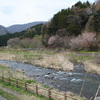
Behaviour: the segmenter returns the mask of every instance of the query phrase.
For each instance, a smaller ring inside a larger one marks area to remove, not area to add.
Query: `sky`
[[[23,24],[32,22],[37,21],[49,21],[53,16],[55,14],[62,9],[67,9],[67,8],[72,6],[73,5],[77,2],[80,0],[78,0],[0,0],[0,25],[2,25],[6,27],[16,24]],[[91,3],[92,3],[96,0],[88,0]],[[81,0],[79,1],[83,1],[81,2],[88,1],[86,0]]]

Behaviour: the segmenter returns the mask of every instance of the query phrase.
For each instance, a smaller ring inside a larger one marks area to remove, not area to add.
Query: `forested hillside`
[[[33,22],[25,24],[20,24],[14,25],[7,27],[7,29],[9,32],[10,33],[20,32],[25,30],[33,26],[35,26],[39,24],[46,23],[43,21],[37,21]]]
[[[97,44],[99,43],[100,45],[100,38],[99,40],[100,32],[100,4],[99,0],[98,1],[92,4],[87,1],[82,3],[81,1],[78,2],[70,8],[66,9],[63,9],[54,15],[54,17],[48,23],[44,24],[42,29],[43,37],[43,41],[44,45],[49,46],[58,47],[64,47],[65,49],[71,47],[71,49],[77,49],[75,50],[84,49],[91,49],[95,48],[96,49],[98,48]],[[85,45],[85,47],[82,46]]]
[[[80,1],[78,2],[70,8],[66,9],[63,9],[56,14],[54,16],[51,21],[45,24],[44,23],[43,33],[46,34],[52,35],[59,34],[59,31],[62,29],[64,30],[64,34],[63,35],[75,35],[73,36],[77,35],[76,36],[80,34],[81,34],[82,30],[87,30],[84,28],[88,28],[87,31],[91,31],[100,32],[100,3],[98,3],[90,4],[88,1],[83,3]],[[86,27],[87,25],[88,23],[88,27]],[[60,34],[61,36],[62,34],[62,33]],[[92,27],[91,25],[92,22]]]
[[[42,33],[41,32],[41,28],[43,24],[38,24],[40,25],[33,26],[30,28],[29,28],[26,30],[20,32],[12,33],[13,34],[10,33],[6,35],[1,35],[0,38],[0,46],[7,46],[7,42],[9,39],[16,38],[16,37],[20,39],[27,38],[32,38],[36,35],[41,35]]]
[[[0,46],[7,45],[7,40],[9,45],[10,45],[10,43],[15,41],[14,38],[18,37],[20,37],[16,40],[20,41],[17,43],[19,43],[22,41],[26,43],[30,43],[29,44],[33,43],[31,46],[22,46],[25,47],[29,47],[33,48],[34,47],[33,45],[34,43],[31,41],[39,41],[39,44],[41,41],[41,44],[47,47],[54,48],[64,48],[66,51],[66,49],[79,50],[100,50],[100,0],[97,0],[94,4],[88,2],[82,2],[80,1],[78,2],[70,8],[64,9],[63,9],[54,15],[52,19],[48,22],[43,24],[37,25],[30,28],[21,32],[19,32],[15,34],[12,35],[10,34],[0,37]],[[38,39],[36,38],[39,37]],[[8,36],[10,35],[10,37]],[[35,40],[34,38],[35,36]],[[10,38],[11,40],[10,42]],[[33,47],[31,47],[32,45]]]

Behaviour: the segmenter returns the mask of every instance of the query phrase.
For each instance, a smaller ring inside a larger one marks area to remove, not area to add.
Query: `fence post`
[[[65,91],[64,96],[64,100],[67,100],[67,96]]]
[[[36,90],[37,91],[35,91],[38,96],[38,85],[35,86]]]
[[[4,82],[4,75],[2,75],[2,82]]]
[[[18,89],[18,81],[16,79],[16,86]]]
[[[53,88],[49,88],[48,91],[48,98],[51,98],[51,91],[49,91]]]
[[[11,84],[10,81],[10,76],[8,79],[8,83]]]
[[[25,90],[27,90],[27,83],[25,81]]]
[[[95,95],[94,100],[96,100],[96,98],[98,94],[100,89],[100,84]]]

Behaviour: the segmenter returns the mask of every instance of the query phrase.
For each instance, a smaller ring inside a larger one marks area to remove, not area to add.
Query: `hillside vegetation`
[[[54,15],[52,19],[49,22],[42,24],[37,25],[30,28],[21,32],[20,32],[13,34],[9,34],[2,36],[0,36],[0,46],[4,46],[9,45],[9,46],[19,48],[17,47],[26,48],[40,48],[44,46],[46,47],[55,48],[64,48],[64,50],[68,49],[75,50],[89,50],[96,51],[100,50],[100,4],[99,0],[98,1],[92,4],[87,1],[82,3],[81,1],[78,2],[70,8],[64,9],[63,9]],[[36,46],[36,44],[36,43],[38,44],[40,45]],[[37,42],[35,43],[35,40]],[[24,45],[25,44],[27,45]]]
[[[42,30],[43,42],[45,46],[57,47],[70,48],[74,50],[80,50],[84,49],[91,50],[97,50],[99,48],[100,40],[100,2],[98,2],[91,4],[88,1],[83,3],[80,1],[78,2],[70,8],[66,9],[63,9],[56,14],[54,16],[49,22],[43,25]]]
[[[21,39],[20,40],[24,38],[32,38],[36,35],[41,35],[41,30],[40,32],[42,25],[43,24],[39,24],[39,25],[34,26],[30,28],[28,28],[28,29],[21,32],[10,33],[6,35],[1,35],[0,38],[0,46],[7,46],[7,42],[8,40],[14,38],[12,39],[17,38]]]

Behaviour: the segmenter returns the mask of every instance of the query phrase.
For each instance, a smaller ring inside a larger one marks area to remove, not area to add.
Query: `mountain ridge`
[[[9,32],[11,33],[20,32],[29,28],[38,24],[47,23],[44,21],[37,21],[33,22],[24,24],[18,24],[12,25],[8,27],[6,27]]]
[[[4,35],[10,32],[8,32],[8,31],[4,26],[0,25],[0,35]]]

